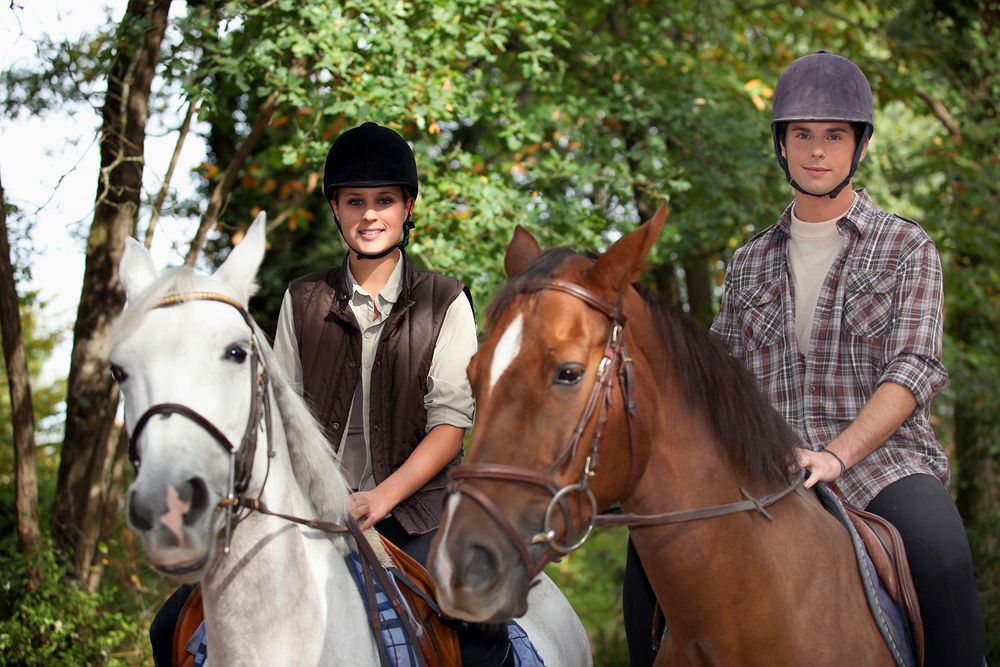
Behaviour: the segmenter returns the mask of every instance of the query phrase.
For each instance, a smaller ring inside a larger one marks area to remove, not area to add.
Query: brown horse
[[[531,581],[544,565],[581,545],[595,524],[617,522],[599,513],[619,500],[637,550],[670,628],[656,659],[658,665],[891,665],[895,663],[868,609],[848,533],[799,482],[793,451],[797,438],[763,397],[748,372],[706,333],[631,286],[667,215],[663,206],[651,221],[623,237],[595,261],[560,247],[546,252],[520,227],[506,251],[505,268],[510,280],[487,311],[489,334],[468,368],[477,403],[476,425],[465,463],[454,471],[452,490],[429,563],[444,611],[477,622],[522,614]]]

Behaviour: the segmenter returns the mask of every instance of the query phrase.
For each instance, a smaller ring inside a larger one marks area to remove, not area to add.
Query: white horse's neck
[[[272,516],[252,513],[233,529],[230,554],[220,554],[216,565],[202,582],[210,660],[216,664],[267,665],[287,663],[293,655],[297,664],[377,664],[378,658],[372,641],[363,604],[344,558],[347,550],[346,540]],[[294,478],[280,414],[274,414],[274,456],[271,460],[262,500],[271,510],[307,519],[318,518],[339,521],[342,517],[319,517],[315,506]],[[258,444],[257,462],[266,459],[266,439],[262,436]]]

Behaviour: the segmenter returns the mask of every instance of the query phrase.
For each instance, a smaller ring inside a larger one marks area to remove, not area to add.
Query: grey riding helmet
[[[369,121],[343,132],[333,143],[327,155],[324,171],[323,192],[327,201],[332,201],[338,189],[344,187],[375,187],[395,185],[402,186],[409,197],[417,198],[419,189],[418,174],[414,155],[408,143],[394,130]],[[402,249],[408,244],[409,232],[414,226],[410,216],[404,222],[403,237],[400,242],[377,254],[355,252],[360,259],[378,259],[398,248]],[[340,230],[340,221],[334,217]]]
[[[772,109],[771,124],[775,153],[789,183],[800,192],[814,196],[835,198],[843,188],[847,186],[856,171],[864,147],[874,130],[873,96],[869,83],[863,72],[850,60],[825,50],[821,50],[794,60],[781,75],[775,87]],[[833,121],[850,123],[854,126],[864,126],[857,139],[850,172],[845,180],[830,192],[818,195],[805,190],[796,183],[789,172],[787,161],[781,154],[782,129],[788,121]]]

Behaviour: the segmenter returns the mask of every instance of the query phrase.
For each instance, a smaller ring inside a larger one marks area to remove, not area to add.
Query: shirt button
[[[812,394],[816,392],[816,386],[814,385],[810,385],[809,388],[809,393],[811,393]]]
[[[339,431],[341,425],[337,422],[335,422],[331,424],[331,429],[334,431]]]
[[[352,359],[348,361],[348,364],[350,368],[356,368],[357,364],[353,359]]]
[[[368,331],[363,335],[367,338],[371,338],[373,334],[369,331]]]

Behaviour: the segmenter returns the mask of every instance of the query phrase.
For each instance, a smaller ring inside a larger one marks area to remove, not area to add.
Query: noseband
[[[613,400],[614,379],[617,375],[624,405],[630,451],[630,480],[623,497],[630,494],[639,477],[637,452],[632,423],[635,407],[631,396],[632,378],[632,361],[626,352],[623,337],[623,330],[626,319],[622,311],[623,303],[620,295],[616,303],[611,303],[583,287],[560,279],[548,279],[531,282],[521,289],[520,294],[550,290],[563,292],[579,299],[608,317],[611,324],[594,384],[581,416],[564,449],[544,474],[518,467],[501,464],[464,463],[452,470],[449,491],[463,494],[477,503],[503,531],[517,550],[531,576],[535,576],[547,563],[546,552],[537,560],[532,559],[524,540],[495,504],[476,487],[462,483],[466,480],[479,479],[512,481],[532,485],[543,489],[552,496],[545,511],[543,529],[529,540],[531,544],[543,544],[560,557],[577,549],[586,542],[595,526],[589,519],[584,534],[573,544],[559,543],[552,521],[557,508],[562,512],[567,536],[572,524],[566,498],[575,493],[582,494],[590,503],[592,520],[598,513],[597,501],[591,488],[591,479],[596,475],[599,462],[599,447]],[[584,467],[576,481],[561,487],[554,479],[558,471],[576,458],[587,427],[597,413]]]
[[[624,407],[629,444],[630,476],[628,486],[620,498],[628,498],[640,478],[638,451],[632,421],[636,408],[631,393],[633,382],[632,360],[626,352],[623,337],[625,321],[622,296],[613,304],[581,286],[559,279],[547,279],[528,283],[519,293],[553,290],[572,295],[608,317],[611,325],[592,391],[566,447],[544,474],[518,467],[501,464],[464,463],[451,470],[449,492],[462,494],[475,501],[504,533],[517,551],[531,578],[538,574],[547,562],[548,553],[543,551],[537,560],[531,558],[528,545],[497,505],[476,487],[462,483],[467,480],[482,479],[519,482],[542,488],[552,496],[544,515],[543,530],[530,538],[530,544],[543,544],[559,558],[581,547],[587,540],[595,527],[664,525],[712,518],[745,511],[755,511],[770,521],[773,517],[764,509],[792,493],[802,482],[802,477],[794,477],[788,486],[767,496],[753,497],[744,488],[739,489],[744,500],[709,507],[647,515],[598,512],[597,502],[591,487],[591,479],[596,476],[599,459],[599,447],[612,403],[614,378],[617,374]],[[565,499],[572,493],[581,493],[589,500],[591,511],[584,533],[574,544],[564,544],[557,541],[557,532],[552,525],[552,518],[557,508],[562,512],[567,536],[572,525],[570,512]],[[597,412],[597,416],[585,464],[577,481],[561,487],[554,481],[558,470],[574,459],[587,426]]]
[[[251,331],[250,345],[251,407],[244,433],[237,448],[222,431],[194,409],[182,404],[169,402],[156,404],[150,407],[141,415],[129,437],[129,457],[137,474],[141,464],[138,448],[139,437],[151,419],[158,415],[166,418],[176,414],[191,421],[211,436],[229,455],[229,467],[227,497],[219,504],[229,508],[226,526],[225,553],[229,551],[232,524],[233,518],[240,504],[238,497],[246,491],[249,485],[261,421],[263,418],[268,447],[268,468],[275,453],[273,445],[267,366],[262,359],[252,318],[242,304],[226,295],[209,292],[192,292],[164,297],[154,305],[153,309],[171,307],[193,301],[212,301],[229,305],[238,311]]]

